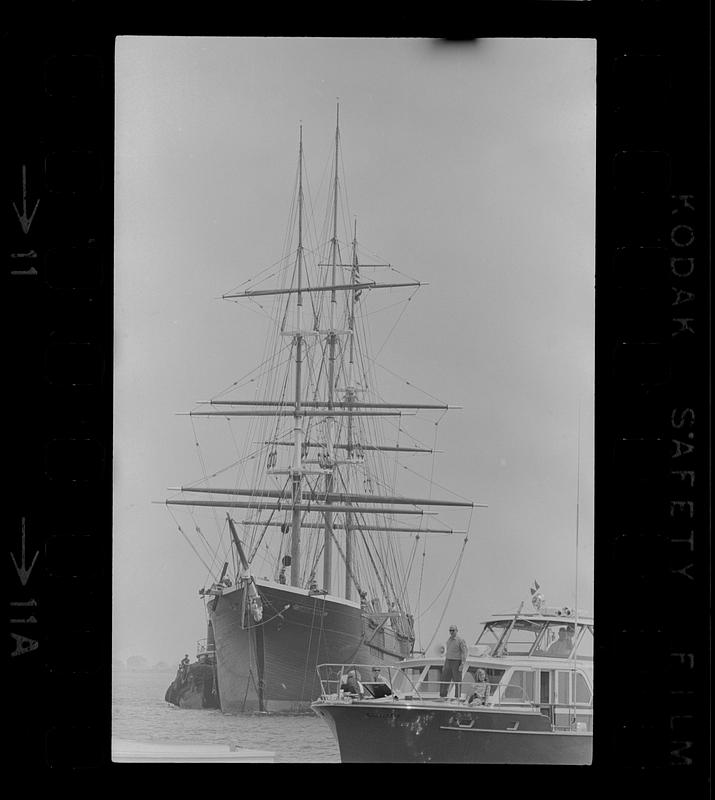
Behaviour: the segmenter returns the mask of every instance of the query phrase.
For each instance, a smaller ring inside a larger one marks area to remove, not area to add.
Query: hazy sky
[[[444,401],[462,406],[439,422],[434,482],[488,507],[475,510],[461,571],[437,642],[452,621],[471,642],[488,614],[517,608],[537,578],[550,604],[574,605],[577,497],[579,501],[579,608],[593,610],[594,216],[595,203],[595,44],[593,40],[493,39],[455,46],[419,39],[262,39],[178,37],[119,37],[116,50],[116,104],[114,656],[176,661],[205,635],[205,611],[197,593],[207,574],[162,504],[168,488],[201,478],[190,419],[177,415],[228,386],[260,362],[269,322],[249,307],[220,300],[224,294],[281,257],[290,207],[301,121],[308,177],[317,196],[334,136],[336,98],[340,97],[341,145],[351,212],[357,215],[360,241],[370,252],[426,285],[411,300],[399,321],[376,319],[379,363]],[[422,606],[426,607],[445,582],[462,542],[452,536],[428,540]],[[418,622],[424,646],[439,621],[439,602]],[[580,414],[580,492],[576,489]],[[408,462],[416,470],[429,471],[427,463]]]

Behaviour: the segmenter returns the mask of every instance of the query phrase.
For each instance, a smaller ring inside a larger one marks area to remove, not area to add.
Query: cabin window
[[[534,675],[533,671],[521,670],[514,670],[505,689],[503,696],[505,700],[510,700],[516,702],[532,702],[534,698]]]
[[[590,704],[592,697],[591,691],[587,684],[583,674],[577,672],[576,677],[576,689],[575,693],[576,697],[576,703],[583,704]]]
[[[566,671],[559,671],[556,673],[557,677],[557,691],[556,702],[560,704],[568,704],[571,702],[570,697],[570,677],[571,673]]]
[[[540,671],[540,702],[545,703],[552,703],[551,694],[551,687],[552,683],[551,678],[551,673],[547,671]]]

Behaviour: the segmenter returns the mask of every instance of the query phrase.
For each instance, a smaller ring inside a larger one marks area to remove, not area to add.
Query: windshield
[[[487,622],[475,645],[488,646],[490,655],[527,655],[539,657],[562,658],[575,657],[582,660],[593,660],[593,625],[576,625],[571,620],[549,621],[526,618],[520,618],[515,621],[509,619]]]

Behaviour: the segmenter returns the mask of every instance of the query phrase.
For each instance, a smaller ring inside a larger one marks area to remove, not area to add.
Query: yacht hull
[[[411,643],[409,639],[372,623],[356,604],[321,594],[310,594],[304,590],[276,584],[266,585],[259,582],[257,586],[263,607],[261,620],[252,618],[245,586],[225,592],[209,604],[210,619],[214,637],[221,710],[226,713],[266,711],[309,711],[311,702],[321,694],[315,666],[322,663],[395,663],[410,655]]]
[[[588,732],[553,731],[547,717],[536,713],[500,710],[476,710],[449,704],[411,705],[407,701],[387,702],[380,700],[353,702],[320,700],[312,704],[313,710],[329,725],[338,744],[342,762],[382,763],[562,764],[585,765],[592,763],[592,734]]]

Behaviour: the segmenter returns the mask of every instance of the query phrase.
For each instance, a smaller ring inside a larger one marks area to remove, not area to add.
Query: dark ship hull
[[[252,617],[246,589],[242,586],[226,590],[209,603],[210,620],[214,638],[221,711],[229,713],[263,711],[306,711],[321,692],[315,666],[322,663],[395,663],[410,655],[413,641],[408,635],[395,632],[381,620],[364,612],[357,603],[325,594],[313,594],[303,589],[257,580],[256,585],[262,601],[263,611],[260,621]]]
[[[175,678],[166,690],[165,701],[182,708],[195,709],[214,709],[220,707],[215,665],[206,663],[194,663],[178,670]]]

